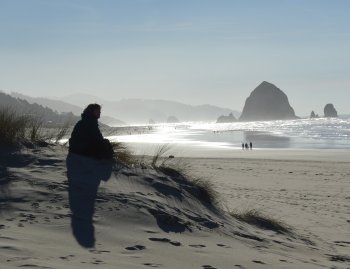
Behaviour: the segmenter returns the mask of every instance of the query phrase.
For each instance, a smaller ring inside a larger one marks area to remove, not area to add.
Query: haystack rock
[[[237,120],[233,115],[233,113],[230,113],[228,116],[222,115],[218,118],[216,123],[227,123],[236,122]]]
[[[246,100],[245,105],[243,109],[242,114],[239,120],[242,121],[249,121],[272,120],[278,120],[293,119],[297,118],[295,114],[294,109],[290,106],[287,95],[282,91],[274,85],[268,82],[264,81],[257,87],[253,91],[250,95]]]
[[[338,117],[338,115],[336,109],[335,109],[333,104],[327,104],[324,109],[324,116],[327,117]]]

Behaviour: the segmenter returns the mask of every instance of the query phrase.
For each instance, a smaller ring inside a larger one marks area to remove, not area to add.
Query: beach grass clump
[[[159,146],[156,150],[154,154],[152,159],[151,166],[154,168],[160,167],[165,165],[165,162],[167,162],[168,158],[164,158],[164,155],[172,148],[171,145],[167,144],[162,144],[164,145]],[[162,160],[162,162],[161,164],[157,163],[161,160]]]
[[[203,178],[196,178],[191,176],[189,172],[177,163],[176,165],[172,162],[163,162],[161,166],[154,168],[159,171],[170,177],[179,183],[181,187],[194,196],[200,201],[213,206],[219,206],[219,193],[215,190],[214,186],[210,181]]]
[[[274,231],[278,233],[291,233],[291,227],[290,227],[282,221],[267,216],[255,209],[249,209],[249,210],[242,212],[234,211],[230,212],[230,215],[235,218],[239,220],[255,226],[263,229],[270,230]]]
[[[68,138],[69,134],[70,129],[71,131],[72,123],[69,121],[65,122],[67,123],[61,124],[60,124],[54,127],[46,128],[44,127],[42,131],[42,140],[43,138],[46,142],[54,144],[58,144],[67,145],[68,141],[68,139],[65,143],[61,143],[64,138]]]
[[[211,205],[215,205],[215,206],[219,205],[219,195],[217,191],[215,190],[214,186],[209,180],[197,178],[195,179],[191,179],[190,177],[190,182],[196,187],[197,197],[199,200],[204,201],[209,204]]]
[[[67,135],[70,129],[71,123],[69,122],[66,123],[61,126],[62,127],[57,128],[54,136],[54,141],[56,144],[64,138],[68,136]]]
[[[11,147],[20,145],[20,143],[26,140],[26,129],[28,125],[28,116],[19,115],[13,110],[9,108],[0,108],[0,146],[5,147]]]
[[[114,158],[119,162],[125,166],[127,166],[127,167],[135,165],[137,162],[136,158],[127,146],[124,144],[123,143],[114,141],[115,142],[111,142],[111,144],[114,154]]]
[[[184,189],[188,192],[194,196],[200,201],[209,205],[215,206],[219,205],[218,193],[215,189],[213,184],[210,181],[203,178],[197,178],[193,177],[190,173],[190,169],[187,164],[180,159],[176,159],[172,157],[167,157],[163,156],[173,147],[167,144],[158,147],[152,159],[151,166],[156,170],[161,172],[170,177],[174,180],[179,183],[180,187]]]
[[[29,141],[33,143],[41,143],[45,141],[45,137],[43,131],[43,121],[39,118],[32,117],[28,118],[27,128],[28,136]]]
[[[57,143],[67,134],[70,124],[71,123],[67,123],[59,128],[47,128],[44,123],[44,121],[41,117],[37,117],[30,115],[25,114],[21,114],[10,108],[0,108],[0,146],[3,147],[14,148],[18,148],[22,146],[34,146],[32,145],[46,146],[51,143]]]

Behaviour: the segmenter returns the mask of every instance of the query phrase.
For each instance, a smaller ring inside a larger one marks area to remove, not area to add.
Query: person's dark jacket
[[[69,152],[87,156],[91,157],[102,158],[111,157],[106,154],[111,154],[110,150],[110,145],[108,140],[103,138],[98,126],[98,121],[96,117],[85,114],[82,114],[82,119],[76,123],[69,140]]]

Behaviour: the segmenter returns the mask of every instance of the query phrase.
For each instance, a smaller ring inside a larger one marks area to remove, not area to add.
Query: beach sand
[[[68,195],[66,168],[66,149],[59,146],[35,149],[27,149],[15,154],[1,153],[0,194],[0,260],[1,268],[95,268],[99,266],[103,268],[200,268],[204,269],[223,268],[350,268],[350,181],[350,154],[346,151],[262,151],[233,151],[225,153],[212,151],[206,155],[202,152],[193,158],[180,158],[177,154],[172,160],[177,165],[184,168],[190,176],[209,180],[218,193],[220,208],[213,207],[195,198],[191,188],[158,171],[148,168],[120,168],[114,171],[107,182],[102,182],[96,198],[94,220],[91,227],[82,225],[73,227]],[[255,209],[267,216],[281,221],[290,227],[290,233],[280,233],[276,231],[263,229],[232,218],[228,211],[243,211]],[[89,247],[84,242],[88,237],[95,247]]]

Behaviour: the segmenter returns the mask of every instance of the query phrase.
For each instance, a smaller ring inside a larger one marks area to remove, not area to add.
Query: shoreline
[[[198,146],[169,144],[165,146],[170,147],[163,156],[174,155],[174,157],[185,158],[231,159],[256,159],[279,160],[294,160],[298,161],[301,160],[314,161],[337,162],[350,162],[350,149],[270,149],[260,149],[246,150],[238,149],[216,148],[207,148]],[[154,156],[163,145],[136,143],[125,143],[136,155],[145,156]]]

